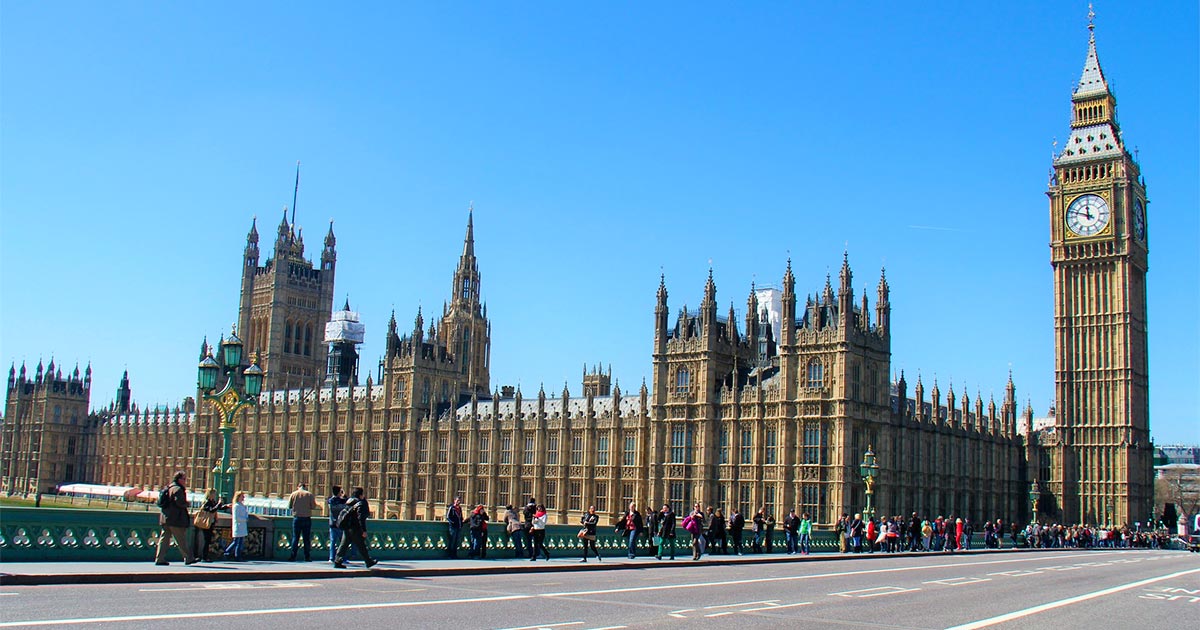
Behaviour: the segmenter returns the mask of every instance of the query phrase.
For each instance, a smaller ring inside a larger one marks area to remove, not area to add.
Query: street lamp
[[[233,492],[236,469],[230,462],[232,435],[236,428],[235,413],[244,407],[255,405],[262,388],[264,372],[257,364],[257,355],[253,356],[248,367],[243,370],[241,364],[243,344],[233,330],[229,338],[221,341],[220,355],[224,361],[217,363],[210,349],[198,367],[198,387],[202,393],[203,400],[210,401],[214,409],[222,415],[219,429],[223,438],[223,451],[221,461],[212,468],[213,486],[222,500],[229,501]],[[225,376],[223,387],[217,392],[218,378],[223,371]]]
[[[866,498],[866,505],[863,516],[868,520],[872,519],[874,512],[872,505],[872,499],[874,491],[873,487],[879,470],[872,447],[869,445],[862,462],[860,466],[860,474],[865,484]]]
[[[1029,498],[1031,503],[1031,523],[1037,523],[1037,504],[1040,497],[1040,492],[1037,479],[1034,479],[1031,483],[1029,494]]]

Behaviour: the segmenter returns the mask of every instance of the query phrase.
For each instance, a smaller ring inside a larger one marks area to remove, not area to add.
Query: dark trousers
[[[594,538],[586,538],[582,539],[583,547],[583,559],[586,560],[589,556],[589,548],[598,560],[601,558],[600,553],[596,544],[596,539]]]
[[[716,553],[718,548],[719,548],[721,554],[728,554],[729,550],[728,549],[727,535],[723,532],[718,534],[712,534],[710,543],[711,547],[710,555]]]
[[[532,549],[530,548],[528,556],[526,551],[527,543],[525,531],[523,529],[519,529],[509,534],[514,548],[514,557],[519,558],[532,556]]]
[[[740,531],[735,531],[730,534],[732,541],[733,552],[738,555],[742,555],[743,539],[743,533]]]
[[[477,530],[472,529],[470,532],[470,546],[469,557],[477,557],[482,558],[486,557],[487,536],[486,531],[481,529]]]
[[[358,529],[347,529],[343,531],[343,536],[334,559],[334,563],[340,563],[345,559],[351,546],[355,548],[366,563],[370,563],[371,559],[369,553],[365,540],[364,532]]]
[[[311,517],[294,517],[293,522],[290,560],[295,560],[301,539],[303,540],[304,557],[306,561],[311,561],[311,537],[312,521]]]
[[[462,539],[461,527],[450,526],[448,526],[447,547],[447,555],[451,558],[456,558],[461,545],[461,537]]]
[[[193,543],[194,555],[199,559],[205,561],[209,561],[209,549],[212,543],[214,537],[213,528],[205,529],[195,528],[195,533]]]
[[[546,532],[546,530],[532,529],[533,543],[533,554],[530,559],[536,558],[539,554],[544,556],[546,560],[550,560],[550,555],[544,544]]]

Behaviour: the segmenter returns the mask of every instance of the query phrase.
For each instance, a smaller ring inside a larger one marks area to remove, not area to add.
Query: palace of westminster
[[[1034,431],[1030,406],[1020,410],[1011,377],[999,402],[892,377],[889,283],[881,273],[871,306],[865,289],[858,297],[848,261],[817,295],[799,300],[789,260],[779,290],[750,290],[743,318],[719,311],[711,271],[698,310],[670,310],[665,282],[660,283],[654,315],[652,382],[627,393],[612,385],[611,372],[585,368],[579,394],[493,388],[489,373],[491,336],[470,214],[449,301],[438,318],[418,312],[410,327],[390,318],[379,372],[360,379],[357,348],[363,330],[350,306],[334,311],[335,239],[331,224],[318,265],[306,258],[304,244],[285,216],[275,236],[273,255],[260,264],[259,234],[252,224],[241,265],[241,295],[237,333],[267,375],[256,406],[238,412],[232,446],[238,489],[284,497],[303,479],[319,494],[334,484],[367,487],[379,514],[404,519],[437,519],[455,495],[490,508],[537,497],[559,523],[575,522],[590,504],[611,518],[632,501],[641,506],[670,502],[678,512],[694,501],[746,511],[763,506],[778,516],[795,506],[826,526],[867,500],[858,465],[871,447],[882,465],[873,489],[878,514],[952,514],[973,518],[1030,519],[1032,485],[1040,517],[1071,522],[1129,524],[1151,513],[1152,485],[1146,342],[1146,194],[1139,168],[1120,137],[1114,97],[1101,71],[1092,35],[1081,79],[1072,96],[1071,139],[1055,157],[1047,191],[1053,276],[1056,399],[1054,426]],[[83,482],[153,487],[181,469],[201,486],[221,455],[220,414],[208,404],[153,412],[132,406],[127,373],[111,408],[90,412],[91,368],[65,375],[57,365],[10,369],[0,443],[0,490],[9,493],[52,492],[60,483]],[[199,359],[221,353],[204,344]]]

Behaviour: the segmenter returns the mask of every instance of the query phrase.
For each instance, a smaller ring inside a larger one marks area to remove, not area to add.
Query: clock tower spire
[[[1137,162],[1125,147],[1116,116],[1116,100],[1101,69],[1095,38],[1094,13],[1089,12],[1089,41],[1083,71],[1071,99],[1071,133],[1062,151],[1055,156],[1048,194],[1054,287],[1056,426],[1048,445],[1052,463],[1050,487],[1059,500],[1064,522],[1122,525],[1146,518],[1152,507],[1152,451],[1149,432],[1146,284],[1147,260],[1146,221],[1146,194]]]

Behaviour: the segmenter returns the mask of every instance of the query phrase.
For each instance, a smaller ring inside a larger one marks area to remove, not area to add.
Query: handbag
[[[577,538],[584,539],[588,537],[588,532],[586,527],[580,529],[577,534]]]
[[[211,529],[214,524],[216,516],[215,513],[204,510],[200,510],[195,515],[193,519],[193,524],[197,529],[206,530]]]

